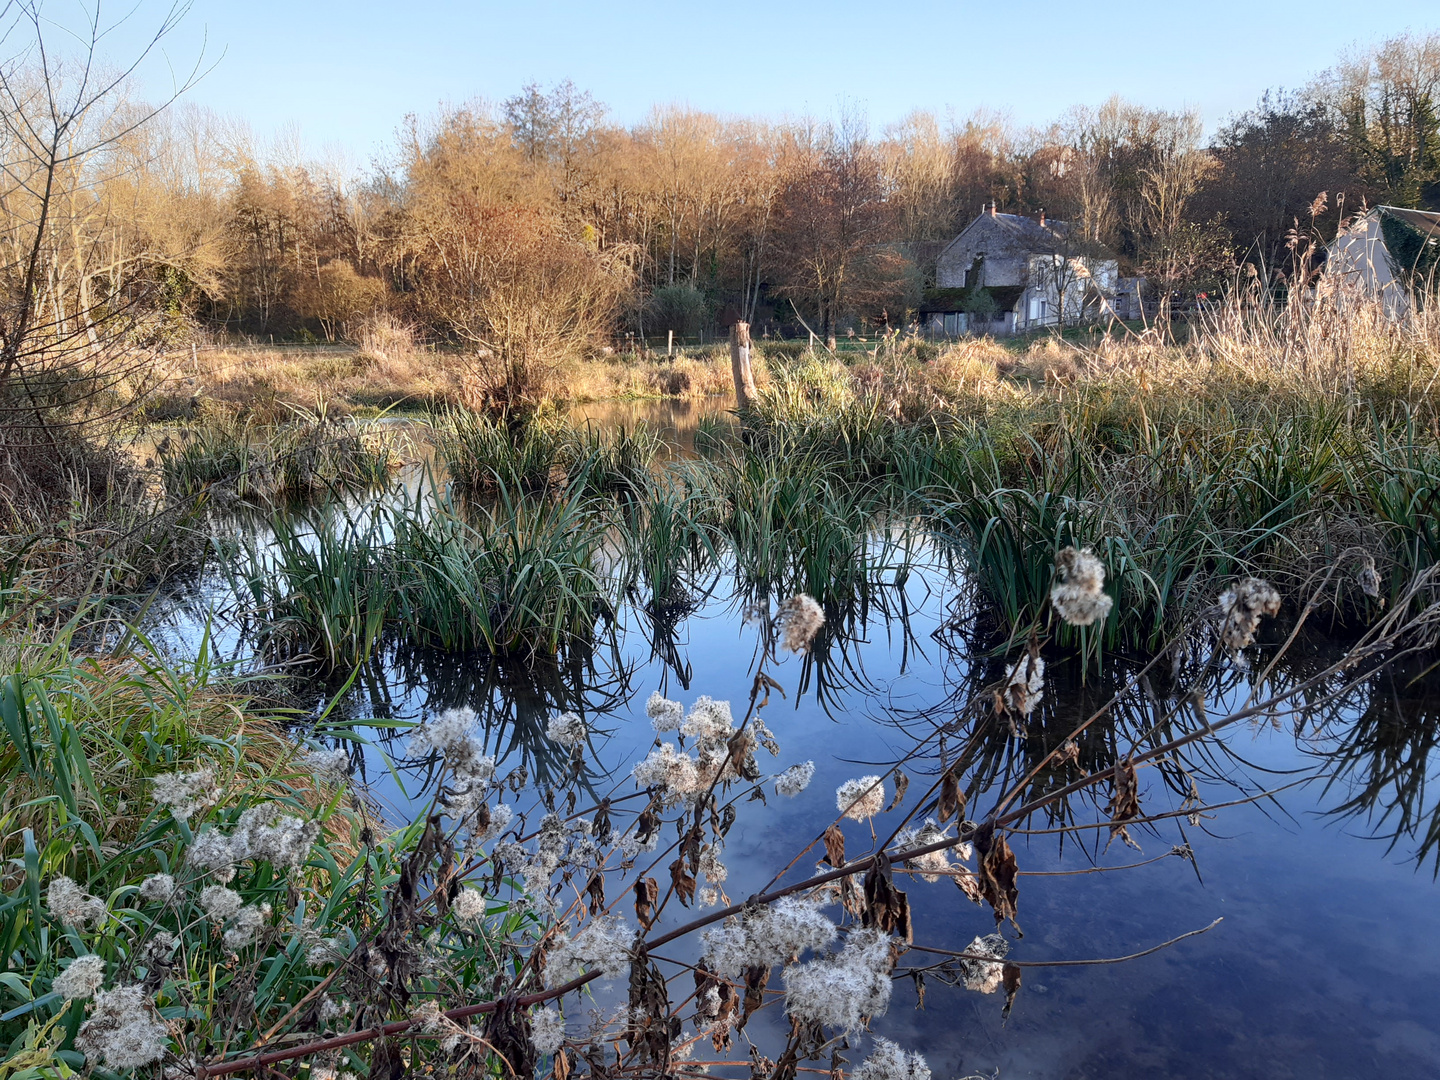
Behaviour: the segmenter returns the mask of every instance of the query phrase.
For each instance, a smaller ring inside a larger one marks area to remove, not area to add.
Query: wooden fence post
[[[748,322],[739,321],[732,325],[730,336],[730,347],[737,405],[738,409],[743,412],[752,407],[757,395],[752,372],[750,357],[751,342]]]

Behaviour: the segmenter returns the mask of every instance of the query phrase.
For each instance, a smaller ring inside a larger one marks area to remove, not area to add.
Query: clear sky
[[[876,131],[916,107],[967,114],[980,106],[1008,112],[1020,124],[1046,123],[1077,103],[1096,104],[1115,92],[1156,107],[1197,106],[1211,128],[1231,113],[1250,107],[1266,87],[1301,85],[1345,50],[1409,30],[1440,30],[1440,0],[1392,0],[1373,9],[1323,0],[1233,0],[1153,5],[1042,0],[880,3],[833,0],[615,2],[439,0],[380,3],[367,0],[197,0],[181,27],[163,46],[171,64],[188,68],[203,44],[216,65],[187,99],[248,121],[262,140],[296,126],[306,147],[342,146],[360,163],[382,149],[406,114],[478,97],[499,101],[532,79],[546,85],[568,78],[610,107],[612,117],[626,124],[641,119],[655,104],[684,103],[715,112],[766,116],[833,115],[842,101],[859,106]],[[158,0],[141,0],[139,10],[107,43],[117,58],[164,12]],[[143,77],[149,94],[166,87],[164,63],[148,65]],[[78,0],[51,0],[49,10],[61,17]],[[129,8],[105,8],[113,19]]]

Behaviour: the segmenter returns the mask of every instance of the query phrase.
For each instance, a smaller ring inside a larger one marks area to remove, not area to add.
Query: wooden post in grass
[[[742,413],[751,407],[757,395],[752,372],[750,357],[751,342],[748,322],[738,321],[731,327],[730,340],[730,348],[737,406]]]

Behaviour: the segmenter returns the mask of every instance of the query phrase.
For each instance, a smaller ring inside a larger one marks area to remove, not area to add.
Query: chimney
[[[1046,224],[1045,212],[1044,208],[1039,209],[1039,225],[1044,228]]]
[[[993,217],[997,217],[997,211],[996,204],[993,200],[990,205],[989,213]]]

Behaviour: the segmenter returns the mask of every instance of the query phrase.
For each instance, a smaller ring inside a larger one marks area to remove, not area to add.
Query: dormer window
[[[985,252],[978,252],[965,274],[964,287],[968,289],[979,287],[983,282]]]

